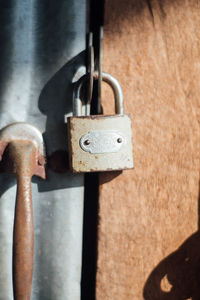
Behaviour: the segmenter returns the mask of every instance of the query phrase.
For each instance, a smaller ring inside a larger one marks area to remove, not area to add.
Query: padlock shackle
[[[73,111],[73,115],[76,116],[82,116],[82,102],[80,98],[80,94],[82,87],[84,84],[89,78],[88,74],[86,74],[82,76],[76,83],[74,91],[74,95],[73,108],[72,107]]]
[[[110,73],[102,72],[102,80],[104,81],[111,86],[112,89],[114,94],[115,104],[115,113],[118,114],[124,114],[123,98],[123,94],[121,86],[116,78],[109,74]]]
[[[124,114],[123,98],[123,94],[122,89],[117,79],[108,73],[102,72],[102,80],[109,84],[111,87],[113,91],[115,100],[115,113],[118,114]],[[82,114],[82,102],[80,98],[80,94],[82,87],[84,84],[89,78],[89,74],[86,74],[80,78],[76,83],[75,89],[74,92],[73,111],[73,115],[76,116],[81,116]],[[97,80],[99,75],[98,76],[98,72],[94,72],[93,76],[95,80]]]

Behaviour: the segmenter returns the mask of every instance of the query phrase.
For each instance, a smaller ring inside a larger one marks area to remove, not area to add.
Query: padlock
[[[82,116],[82,102],[80,98],[80,93],[82,86],[87,79],[86,75],[79,80],[74,92],[73,117],[68,117],[68,133],[69,155],[69,164],[72,172],[90,172],[109,171],[129,169],[134,168],[132,142],[132,129],[130,116],[124,114],[123,99],[123,95],[120,84],[118,82],[114,77],[107,73],[102,73],[102,80],[106,82],[111,86],[114,93],[115,101],[115,115],[92,115]]]

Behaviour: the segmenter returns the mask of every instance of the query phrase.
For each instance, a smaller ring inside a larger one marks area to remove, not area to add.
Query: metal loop
[[[89,105],[91,104],[93,89],[93,85],[94,75],[93,77],[94,69],[94,50],[93,46],[90,46],[89,49],[89,59],[88,57],[89,61],[88,69],[89,79],[88,83],[87,98],[87,104]]]
[[[123,94],[122,89],[117,79],[108,73],[102,72],[102,80],[109,84],[111,87],[113,91],[115,100],[115,113],[118,114],[124,114],[123,98]],[[76,116],[81,116],[82,114],[82,102],[80,98],[80,96],[81,90],[85,82],[90,78],[90,74],[86,74],[79,79],[76,84],[74,92],[73,111],[73,115]],[[98,80],[99,76],[98,72],[94,72],[93,74],[94,80]]]
[[[89,78],[90,74],[86,74],[82,76],[76,83],[74,91],[73,109],[73,116],[82,116],[82,102],[80,98],[80,96],[81,90],[84,84]]]
[[[112,89],[114,94],[115,102],[115,113],[118,114],[124,114],[123,98],[123,94],[121,86],[116,78],[109,74],[110,73],[102,72],[102,81],[106,82]],[[98,79],[98,74],[96,71],[94,74],[94,79]]]
[[[98,93],[97,110],[98,114],[100,114],[102,110],[101,103],[102,87],[103,73],[102,69],[103,51],[103,26],[100,26],[99,33],[99,51],[97,64],[98,78]]]

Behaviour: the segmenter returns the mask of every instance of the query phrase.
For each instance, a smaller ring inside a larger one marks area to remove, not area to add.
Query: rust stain
[[[68,118],[68,128],[69,132],[71,129],[73,132],[74,128],[74,125],[72,121],[73,119],[73,117],[69,117],[71,118]]]
[[[53,171],[59,173],[65,173],[69,168],[68,157],[68,153],[66,151],[62,150],[58,150],[51,154],[52,155],[48,157],[47,160],[48,167]]]
[[[86,165],[86,163],[82,161],[79,161],[80,164],[84,166]]]
[[[124,115],[114,114],[112,115],[95,115],[85,116],[71,117],[71,120],[76,119],[81,119],[96,120],[100,120],[114,117],[114,118],[118,117],[120,118],[124,117]],[[70,121],[70,126],[73,131],[73,126],[71,122]],[[127,114],[125,114],[129,116],[131,115]]]

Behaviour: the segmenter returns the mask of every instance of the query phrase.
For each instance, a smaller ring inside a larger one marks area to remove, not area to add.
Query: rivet
[[[89,145],[90,143],[90,141],[88,139],[84,141],[84,145]]]
[[[118,138],[117,141],[118,143],[122,143],[122,138]]]

